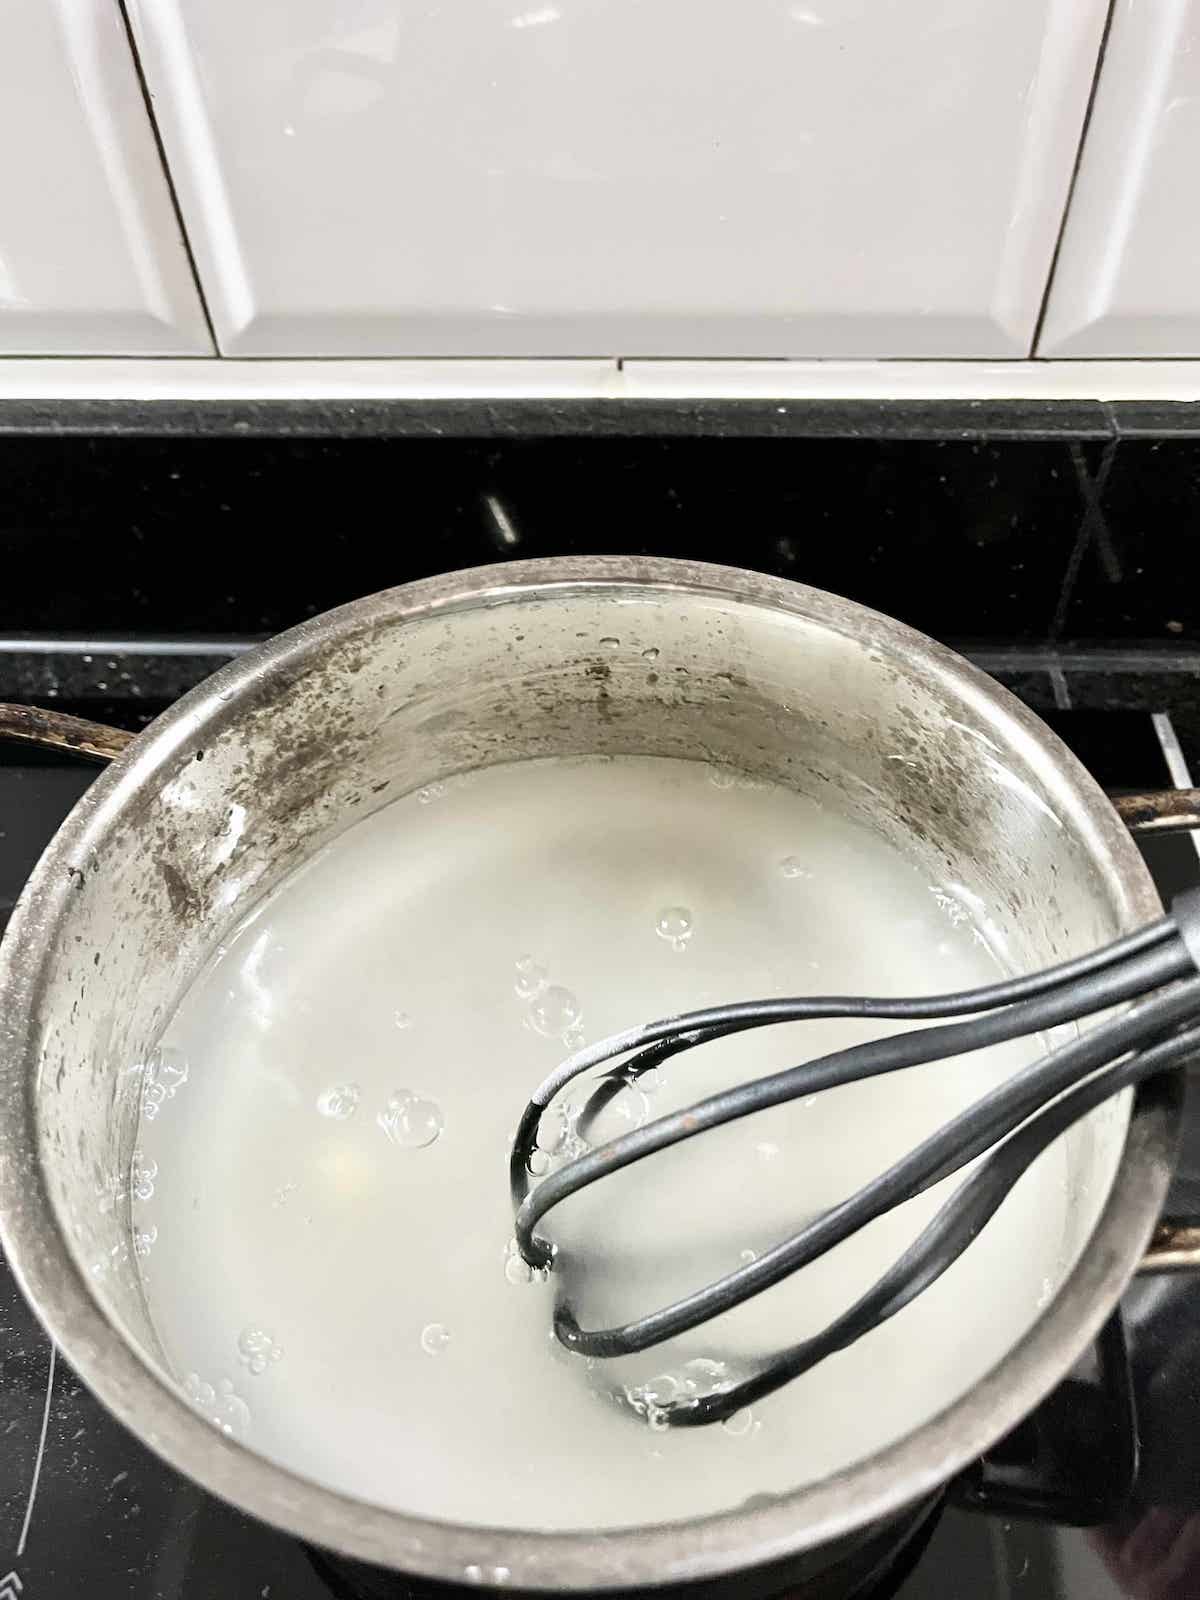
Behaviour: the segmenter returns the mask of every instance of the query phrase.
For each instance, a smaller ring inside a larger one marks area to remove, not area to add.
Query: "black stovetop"
[[[910,1600],[1195,1600],[1200,1589],[1200,1276],[1143,1280],[1128,1291],[1106,1346],[1038,1416],[1044,1427],[1023,1430],[1008,1454],[1033,1451],[1050,1515],[1023,1517],[947,1508],[909,1576],[892,1575],[884,1592]],[[340,1593],[339,1580],[295,1540],[252,1521],[175,1474],[106,1414],[50,1345],[0,1261],[0,1600],[60,1600],[83,1595],[118,1600],[324,1600]],[[95,770],[0,747],[0,926],[39,852]],[[1046,712],[1039,706],[1107,787],[1135,789],[1186,781],[1164,698],[1159,713],[1115,709]],[[1156,841],[1146,852],[1164,897],[1200,879],[1200,856],[1190,837]],[[1174,1209],[1200,1214],[1200,1106],[1193,1104],[1187,1145],[1173,1195]],[[1126,1383],[1135,1401],[1140,1462],[1131,1478],[1135,1442],[1125,1419]],[[1108,1519],[1086,1529],[1068,1527],[1065,1520]],[[1128,1367],[1121,1358],[1122,1330],[1128,1340]]]

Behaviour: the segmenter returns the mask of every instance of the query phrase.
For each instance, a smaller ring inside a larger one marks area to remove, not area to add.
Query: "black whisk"
[[[780,1352],[749,1377],[706,1395],[674,1400],[659,1410],[669,1426],[715,1423],[779,1388],[893,1316],[940,1276],[980,1232],[1020,1176],[1053,1140],[1110,1096],[1179,1065],[1200,1048],[1200,889],[1177,897],[1170,915],[1094,952],[1042,972],[958,993],[922,998],[797,997],[718,1006],[635,1027],[574,1052],[542,1083],[525,1109],[511,1150],[510,1177],[519,1254],[535,1270],[551,1268],[555,1249],[533,1230],[566,1197],[658,1151],[768,1107],[856,1081],[999,1044],[1136,1002],[1036,1060],[960,1114],[871,1182],[756,1259],[692,1294],[619,1327],[583,1329],[563,1297],[555,1308],[555,1332],[569,1350],[590,1357],[625,1357],[687,1332],[776,1284],[873,1221],[987,1153],[883,1278],[821,1332]],[[530,1162],[543,1114],[568,1083],[605,1062],[628,1058],[601,1078],[579,1123],[583,1133],[612,1095],[667,1059],[724,1036],[777,1023],[831,1018],[936,1021],[942,1023],[844,1049],[733,1088],[654,1120],[570,1161],[529,1189]]]

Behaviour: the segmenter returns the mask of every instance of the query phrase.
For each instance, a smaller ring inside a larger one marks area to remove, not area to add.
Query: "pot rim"
[[[1053,732],[1008,691],[944,646],[869,608],[799,584],[729,567],[659,558],[575,557],[497,564],[429,578],[356,600],[280,634],[220,669],[158,717],[86,792],[45,851],[17,904],[0,950],[0,1247],[45,1330],[100,1401],[166,1462],[243,1510],[299,1537],[357,1559],[453,1583],[482,1572],[483,1583],[535,1590],[607,1590],[700,1580],[786,1559],[892,1516],[940,1487],[1022,1419],[1062,1379],[1110,1314],[1144,1250],[1166,1194],[1182,1106],[1176,1080],[1150,1082],[1137,1093],[1120,1162],[1095,1230],[1065,1282],[1030,1330],[981,1381],[925,1424],[863,1461],[764,1504],[656,1526],[563,1532],[474,1527],[412,1516],[359,1501],[307,1480],[220,1435],[110,1322],[71,1255],[42,1176],[35,1110],[40,985],[70,907],[71,872],[87,865],[134,795],[186,746],[236,717],[243,696],[351,636],[435,612],[609,588],[680,592],[798,615],[898,653],[1004,720],[1025,754],[1054,778],[1108,880],[1122,889],[1130,928],[1160,914],[1159,898],[1139,852],[1101,788]]]

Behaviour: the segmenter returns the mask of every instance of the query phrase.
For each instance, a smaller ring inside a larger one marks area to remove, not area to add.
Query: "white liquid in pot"
[[[418,1514],[495,1525],[578,1527],[692,1517],[825,1475],[902,1435],[955,1398],[1007,1351],[1059,1273],[1065,1234],[1065,1156],[1052,1148],[948,1275],[886,1326],[723,1427],[660,1432],[611,1399],[623,1383],[667,1397],[688,1381],[704,1386],[823,1326],[893,1261],[947,1191],[923,1197],[737,1312],[619,1367],[566,1354],[549,1334],[555,1283],[530,1283],[512,1256],[506,1165],[510,1138],[528,1093],[574,1042],[683,1008],[770,993],[929,993],[992,980],[999,969],[961,906],[876,837],[793,794],[696,763],[634,758],[541,762],[491,769],[403,798],[338,839],[262,904],[184,998],[147,1091],[133,1183],[135,1239],[151,1312],[169,1358],[196,1405],[253,1448],[342,1492]],[[605,1181],[548,1218],[586,1325],[646,1311],[733,1267],[876,1173],[1033,1054],[1025,1044],[864,1083],[749,1118]],[[729,1082],[891,1030],[889,1025],[823,1023],[762,1030],[667,1063],[650,1097],[632,1091],[604,1117],[609,1133]]]

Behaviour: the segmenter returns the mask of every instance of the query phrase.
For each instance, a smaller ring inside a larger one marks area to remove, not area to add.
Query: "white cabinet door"
[[[132,23],[222,350],[235,355],[782,356],[1027,356],[1051,262],[1098,52],[1106,0],[503,0],[130,0]]]
[[[76,354],[157,355],[214,353],[164,173],[117,0],[6,0],[0,10],[0,355]]]
[[[1045,356],[1199,356],[1200,347],[1200,7],[1194,0],[1117,0],[1038,349]]]

